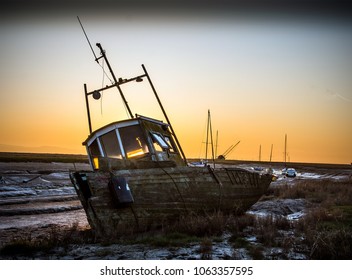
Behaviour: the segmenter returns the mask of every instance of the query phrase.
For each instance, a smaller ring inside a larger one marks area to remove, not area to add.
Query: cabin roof
[[[135,118],[118,121],[110,123],[92,132],[88,137],[82,144],[83,145],[91,144],[88,142],[92,142],[95,138],[105,134],[108,132],[117,128],[125,127],[135,125],[140,123],[140,121],[155,123],[159,125],[168,126],[168,124],[162,121],[147,117],[139,115],[138,114]]]

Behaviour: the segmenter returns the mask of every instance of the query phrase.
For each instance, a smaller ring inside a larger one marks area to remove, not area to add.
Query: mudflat
[[[89,170],[90,166],[84,156],[49,155],[0,153],[0,248],[17,240],[42,239],[54,234],[60,236],[73,229],[80,231],[86,231],[90,228],[84,211],[77,196],[69,177],[69,172],[73,170]],[[223,161],[216,163],[216,167],[227,166],[231,165],[247,169],[256,170],[271,168],[277,180],[271,183],[271,189],[287,186],[295,187],[303,182],[321,181],[328,180],[332,182],[352,182],[352,169],[350,165],[298,164],[291,164],[296,170],[298,175],[294,178],[289,178],[283,175],[281,171],[283,167],[283,163],[248,162]],[[302,199],[277,199],[273,200],[265,199],[255,204],[248,212],[253,215],[276,215],[283,216],[289,219],[298,219],[304,212],[306,204]],[[92,255],[83,255],[79,258],[101,258],[90,251]],[[157,252],[149,258],[163,258],[164,250],[159,257]],[[137,251],[129,257],[138,258],[139,246]],[[48,258],[48,256],[42,255],[37,258]],[[221,250],[228,252],[229,248],[224,248]],[[70,258],[71,254],[67,253],[66,258]],[[120,246],[121,252],[126,250]],[[105,255],[114,259],[115,256]],[[225,245],[220,242],[220,247]],[[222,258],[220,252],[218,258]]]

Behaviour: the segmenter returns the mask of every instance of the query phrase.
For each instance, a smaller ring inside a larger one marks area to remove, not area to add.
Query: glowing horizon
[[[187,158],[203,158],[207,110],[211,110],[214,141],[217,130],[219,134],[218,154],[222,153],[232,144],[241,141],[228,158],[242,160],[259,160],[259,146],[261,146],[261,161],[269,161],[271,144],[273,148],[272,161],[283,162],[285,133],[288,138],[289,162],[340,163],[350,164],[352,160],[352,83],[350,77],[352,70],[352,22],[293,21],[289,19],[270,20],[266,19],[253,20],[233,17],[217,18],[151,18],[133,16],[111,17],[94,17],[89,14],[81,18],[97,54],[96,42],[100,42],[107,53],[110,62],[118,77],[129,78],[142,74],[141,63],[145,65],[185,152]],[[53,152],[65,150],[85,154],[85,150],[81,143],[89,136],[83,88],[85,82],[89,91],[111,83],[107,77],[102,78],[102,69],[96,64],[75,16],[52,20],[36,18],[29,21],[6,18],[0,28],[1,39],[0,112],[0,152],[13,147],[42,147],[46,151],[53,147]],[[118,92],[112,88],[113,93],[104,93],[102,100],[91,104],[93,130],[111,121],[128,118]],[[148,86],[146,82],[122,87],[133,112],[165,121]]]

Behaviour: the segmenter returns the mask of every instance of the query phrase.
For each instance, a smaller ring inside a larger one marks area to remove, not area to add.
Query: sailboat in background
[[[236,144],[232,144],[226,151],[217,157],[217,159],[221,160],[225,160],[226,158],[233,150],[240,142],[239,140]]]
[[[210,111],[208,108],[207,123],[207,128],[205,146],[205,155],[204,159],[200,159],[200,161],[190,163],[191,166],[206,166],[208,163],[208,152],[209,144],[211,147],[211,156],[214,167],[215,167],[215,159],[214,148],[212,131],[211,116]],[[217,133],[217,137],[218,139],[218,135]],[[209,143],[209,139],[210,137],[210,141]],[[217,147],[217,142],[216,145]]]
[[[296,170],[293,168],[287,168],[287,134],[285,134],[285,138],[284,155],[284,162],[285,166],[283,170],[282,168],[282,175],[286,176],[287,177],[296,177]]]

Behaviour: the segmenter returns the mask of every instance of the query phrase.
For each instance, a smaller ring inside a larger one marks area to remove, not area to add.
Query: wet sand
[[[69,178],[69,171],[76,169],[89,170],[89,164],[55,163],[25,162],[0,162],[0,217],[1,221],[0,226],[0,247],[12,240],[30,234],[34,237],[42,234],[53,229],[65,228],[69,228],[74,225],[84,229],[89,226],[83,209]]]

